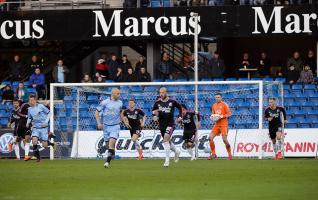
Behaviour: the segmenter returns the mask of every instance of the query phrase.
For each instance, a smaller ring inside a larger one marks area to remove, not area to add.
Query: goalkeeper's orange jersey
[[[222,118],[215,123],[215,126],[228,126],[228,117],[231,116],[231,111],[229,107],[226,102],[221,101],[221,102],[213,104],[212,109],[212,114],[218,114],[223,116],[223,118]]]

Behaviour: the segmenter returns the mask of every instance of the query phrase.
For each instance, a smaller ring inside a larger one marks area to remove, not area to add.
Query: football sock
[[[30,147],[30,143],[26,142],[28,143],[25,143],[25,156],[28,156],[29,154]]]
[[[107,162],[110,163],[112,159],[115,154],[115,150],[113,149],[108,149]]]
[[[211,153],[214,154],[215,154],[215,145],[214,141],[210,141],[209,145],[210,144]]]
[[[170,143],[168,142],[164,142],[164,147],[166,154],[165,160],[168,161],[169,161],[170,153]]]
[[[226,149],[229,156],[232,156],[231,147],[230,145],[226,145]]]
[[[277,143],[273,144],[273,148],[275,155],[277,151],[277,145],[275,144]]]
[[[20,151],[19,144],[15,144],[14,146],[14,150],[17,158],[20,159]]]
[[[193,148],[188,148],[187,150],[191,157],[193,157]]]
[[[135,148],[138,150],[140,147],[139,141],[135,141],[134,144],[135,144]]]
[[[177,150],[175,146],[171,141],[170,144],[170,148],[173,152],[177,152]]]

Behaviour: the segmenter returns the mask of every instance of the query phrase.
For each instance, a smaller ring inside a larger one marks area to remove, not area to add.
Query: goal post
[[[191,110],[198,110],[201,115],[201,124],[199,140],[199,157],[204,157],[203,148],[213,124],[209,117],[211,113],[211,107],[214,102],[214,94],[218,92],[222,93],[224,101],[229,104],[233,114],[229,119],[230,129],[235,130],[255,129],[260,133],[259,146],[261,147],[264,141],[264,129],[263,111],[267,101],[263,101],[272,96],[279,96],[278,99],[282,98],[281,92],[277,92],[283,87],[277,82],[249,81],[192,81],[188,82],[147,82],[141,83],[137,82],[133,83],[50,83],[50,107],[52,111],[50,122],[50,130],[56,134],[60,143],[55,153],[55,157],[61,158],[68,157],[78,158],[85,157],[80,151],[92,151],[90,145],[97,145],[93,142],[82,147],[82,138],[78,136],[90,132],[96,132],[96,122],[94,116],[96,106],[104,99],[110,96],[110,92],[112,88],[116,87],[121,90],[121,99],[126,107],[128,104],[128,98],[136,98],[137,106],[145,111],[147,117],[145,130],[142,131],[148,136],[152,133],[153,140],[158,138],[157,124],[152,121],[151,109],[159,94],[157,90],[161,87],[167,87],[169,96],[186,105]],[[160,145],[153,141],[149,143],[145,140],[152,140],[145,137],[144,146],[149,149],[151,155],[155,157],[160,156]],[[182,133],[182,127],[177,125],[176,129],[177,135]],[[128,152],[134,152],[128,140],[126,148],[130,148]],[[260,149],[258,157],[262,158],[263,154]],[[130,156],[123,151],[123,157]],[[233,152],[236,144],[233,141]],[[125,132],[125,127],[121,126],[123,132]],[[233,133],[237,134],[238,130]]]

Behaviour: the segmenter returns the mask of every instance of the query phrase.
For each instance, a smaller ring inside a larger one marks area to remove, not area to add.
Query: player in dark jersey
[[[192,111],[187,110],[187,109],[186,105],[182,104],[182,119],[178,118],[178,122],[183,124],[184,131],[183,134],[183,139],[186,145],[187,150],[189,153],[191,157],[191,160],[195,160],[195,154],[193,150],[194,145],[196,141],[197,128],[200,128],[200,117],[199,113]]]
[[[20,157],[20,154],[19,143],[22,139],[24,143],[25,151],[25,155],[24,159],[25,161],[30,160],[29,154],[31,135],[29,129],[27,129],[26,124],[27,120],[28,108],[30,107],[28,103],[24,103],[20,100],[16,99],[14,99],[13,103],[14,107],[8,127],[11,127],[14,123],[14,138],[9,144],[9,151],[12,151],[12,148],[14,148],[16,156],[16,157],[19,161]]]
[[[129,108],[123,111],[123,121],[126,127],[129,128],[131,136],[132,141],[133,141],[135,146],[137,150],[139,155],[137,159],[142,160],[143,155],[142,154],[142,147],[139,142],[138,139],[141,135],[141,131],[145,124],[146,117],[144,113],[141,109],[136,108],[134,99],[130,99],[129,102]]]
[[[165,87],[161,87],[163,88],[160,88],[160,97],[155,103],[152,110],[153,112],[153,120],[156,121],[158,120],[159,124],[159,128],[163,139],[166,156],[164,164],[164,168],[169,166],[169,160],[170,150],[172,150],[175,154],[175,162],[178,162],[180,153],[180,150],[175,147],[173,143],[171,143],[171,136],[174,130],[175,126],[174,113],[176,107],[179,111],[179,116],[183,116],[182,115],[182,109],[180,104],[176,101],[169,98],[167,94],[167,90]],[[183,118],[179,117],[179,120]]]
[[[270,98],[269,101],[269,106],[265,111],[265,120],[268,121],[269,127],[269,134],[272,141],[275,154],[275,159],[278,160],[282,158],[282,154],[281,151],[283,147],[282,144],[281,140],[282,136],[282,129],[283,123],[287,123],[286,116],[286,112],[284,108],[282,107],[277,106],[275,98]]]

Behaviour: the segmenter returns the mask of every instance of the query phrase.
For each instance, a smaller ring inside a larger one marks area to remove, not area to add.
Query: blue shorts
[[[117,125],[113,125],[109,126],[107,125],[103,125],[103,131],[104,139],[105,141],[109,141],[110,138],[118,139],[120,130],[120,126],[119,124]]]
[[[46,128],[33,128],[32,131],[32,137],[36,137],[41,140],[46,141],[48,140],[48,127]]]

